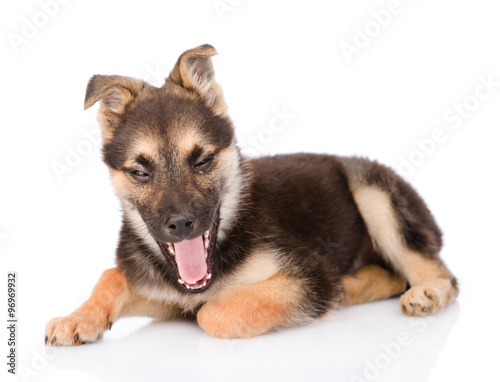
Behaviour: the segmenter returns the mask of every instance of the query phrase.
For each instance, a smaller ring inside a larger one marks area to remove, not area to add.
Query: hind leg
[[[363,185],[351,191],[364,220],[376,250],[407,280],[411,288],[401,296],[400,302],[403,312],[410,316],[416,315],[421,316],[430,314],[453,302],[458,294],[457,281],[440,259],[437,252],[440,246],[440,234],[437,228],[433,229],[431,223],[435,223],[422,201],[416,213],[410,209],[411,203],[404,200],[402,195],[413,200],[421,201],[414,191],[401,180],[395,186],[405,187],[405,193],[400,192],[396,197],[401,198],[400,204],[406,208],[398,210],[390,193],[377,187]],[[403,233],[404,223],[411,227],[413,236]],[[426,243],[439,243],[439,245],[426,245]],[[431,235],[435,235],[439,240],[433,240]],[[416,243],[409,242],[412,238]]]
[[[405,273],[412,287],[404,294],[400,297],[400,304],[403,312],[410,316],[424,316],[439,310],[454,301],[458,294],[458,290],[456,280],[442,262],[438,259],[433,260],[424,258],[418,254],[410,253],[406,255]]]
[[[406,289],[407,284],[404,278],[389,271],[377,265],[369,265],[358,270],[354,276],[347,275],[343,277],[341,282],[344,290],[344,299],[343,306],[348,306],[385,299],[403,293]]]

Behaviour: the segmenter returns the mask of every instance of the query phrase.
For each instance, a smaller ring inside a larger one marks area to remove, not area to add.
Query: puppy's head
[[[182,290],[194,293],[204,291],[211,284],[215,244],[229,227],[241,180],[239,164],[240,156],[235,144],[234,133],[220,87],[215,81],[211,57],[217,53],[211,45],[204,45],[182,53],[162,88],[154,87],[140,80],[119,76],[95,76],[89,81],[85,100],[85,110],[100,100],[98,117],[102,130],[104,160],[110,170],[113,185],[123,204],[125,218],[134,228],[138,236],[157,251],[161,251],[171,264],[171,276]]]

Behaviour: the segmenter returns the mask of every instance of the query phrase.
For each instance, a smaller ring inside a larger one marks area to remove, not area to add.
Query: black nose
[[[193,231],[195,223],[195,216],[190,213],[184,213],[182,214],[172,215],[168,218],[167,218],[165,222],[165,226],[169,232],[173,235],[178,237],[184,239]]]

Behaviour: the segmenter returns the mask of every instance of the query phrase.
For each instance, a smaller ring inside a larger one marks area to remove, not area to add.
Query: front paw
[[[45,336],[45,344],[49,346],[77,346],[88,343],[94,342],[100,339],[105,331],[111,328],[111,324],[108,320],[107,316],[93,312],[79,312],[77,311],[68,316],[54,318],[47,324]]]

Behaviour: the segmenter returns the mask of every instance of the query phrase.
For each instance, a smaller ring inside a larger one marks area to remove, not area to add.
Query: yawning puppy
[[[236,144],[234,132],[220,86],[215,81],[211,58],[217,52],[211,45],[205,45],[183,52],[161,89],[129,77],[96,75],[89,80],[85,101],[86,110],[99,101],[98,119],[102,128],[104,161],[109,168],[112,182],[123,207],[123,224],[116,256],[116,267],[105,271],[87,301],[69,316],[51,320],[47,326],[45,341],[50,345],[79,345],[97,340],[120,316],[145,315],[162,319],[177,317],[195,318],[206,332],[219,337],[251,337],[313,321],[331,309],[385,298],[402,293],[400,304],[406,315],[425,315],[435,312],[453,301],[458,293],[456,280],[440,259],[441,233],[426,205],[410,185],[385,166],[365,159],[311,154],[284,155],[251,159],[242,157]]]

